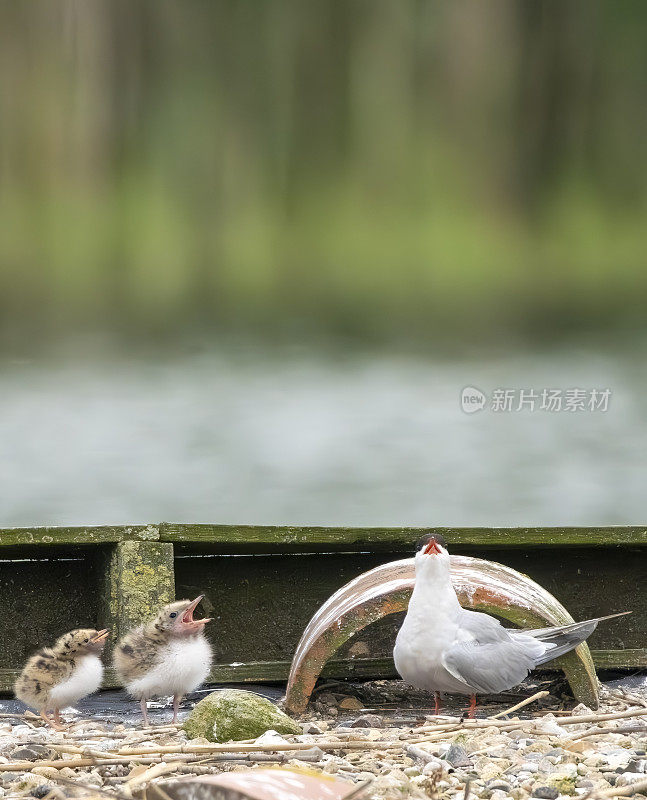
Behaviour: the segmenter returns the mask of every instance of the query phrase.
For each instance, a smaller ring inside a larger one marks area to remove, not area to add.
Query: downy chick
[[[61,730],[60,710],[97,690],[103,677],[103,667],[101,656],[109,630],[75,629],[61,636],[51,648],[45,647],[34,654],[27,662],[14,686],[15,696],[27,705],[39,712],[40,716],[56,729]],[[48,711],[52,711],[54,716],[53,722],[48,716]]]
[[[212,657],[211,648],[204,634],[204,626],[210,619],[193,619],[193,612],[202,599],[202,594],[193,601],[181,600],[164,606],[152,620],[132,630],[119,641],[114,652],[114,666],[126,689],[131,696],[140,700],[144,724],[148,725],[146,701],[154,696],[173,695],[173,722],[177,721],[178,706],[183,695],[196,689],[209,675]]]

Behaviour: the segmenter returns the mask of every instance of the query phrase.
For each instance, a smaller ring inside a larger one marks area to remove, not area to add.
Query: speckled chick
[[[29,659],[14,686],[15,696],[36,711],[54,728],[61,729],[60,710],[99,689],[103,674],[101,656],[109,630],[75,629],[61,636],[51,648],[46,647],[38,651]],[[52,721],[47,714],[51,711],[55,717]]]
[[[202,599],[201,595],[192,601],[182,600],[164,606],[152,620],[131,631],[119,641],[114,652],[114,666],[126,689],[131,696],[140,700],[144,724],[148,725],[146,701],[152,697],[173,695],[173,722],[177,721],[178,708],[183,695],[194,690],[205,681],[210,671],[212,655],[210,646],[204,634],[204,626],[211,619],[193,619],[193,612]]]

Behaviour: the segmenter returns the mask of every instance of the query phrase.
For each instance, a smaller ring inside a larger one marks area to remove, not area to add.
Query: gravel
[[[532,720],[532,729],[506,731],[494,726],[448,731],[439,739],[417,729],[438,723],[438,718],[406,707],[356,709],[356,703],[340,704],[338,694],[320,694],[312,709],[300,719],[302,734],[280,738],[277,734],[264,734],[263,742],[280,741],[308,745],[307,749],[278,752],[215,754],[207,764],[204,753],[194,758],[197,763],[178,762],[177,772],[154,780],[167,781],[188,773],[199,774],[246,770],[270,764],[320,771],[354,783],[371,781],[366,797],[388,800],[463,800],[468,783],[470,800],[526,800],[560,800],[628,787],[647,778],[647,715],[603,723],[606,727],[585,738],[578,737],[595,729],[592,724],[560,726],[560,703],[536,716],[526,708],[519,719]],[[150,731],[137,727],[85,718],[71,723],[63,734],[41,726],[36,718],[0,720],[0,766],[19,760],[32,761],[32,769],[0,771],[0,797],[44,797],[55,787],[64,794],[69,794],[69,786],[59,779],[72,780],[117,796],[129,779],[146,768],[134,756],[128,763],[71,768],[63,764],[81,756],[64,751],[66,745],[106,752],[126,746],[181,746],[187,743],[186,733],[175,727],[160,728]],[[623,711],[644,700],[634,688],[631,701],[603,691],[602,713]],[[589,710],[579,705],[571,711],[586,714]],[[329,742],[339,742],[339,749],[328,749]],[[483,708],[485,716],[494,712]]]

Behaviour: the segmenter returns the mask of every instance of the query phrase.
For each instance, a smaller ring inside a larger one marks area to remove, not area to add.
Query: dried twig
[[[621,787],[612,787],[609,789],[598,792],[598,797],[609,797],[630,796],[637,793],[642,792],[647,789],[647,777],[646,779]]]
[[[506,716],[524,707],[541,698],[548,696],[551,693],[545,690],[544,691],[540,691],[520,702],[508,709],[491,716],[487,719],[494,720],[504,716]]]
[[[137,787],[147,783],[157,777],[177,771],[178,764],[175,762],[168,763],[163,761],[154,765],[140,774],[135,776],[127,781],[122,787],[123,794],[132,797],[132,790]]]
[[[117,788],[112,791],[109,791],[101,787],[80,782],[77,778],[73,779],[65,778],[61,776],[55,776],[54,780],[64,785],[68,785],[77,789],[85,790],[91,793],[96,793],[110,797],[114,800],[115,797],[120,798],[123,800],[130,800],[127,796],[121,794]]]
[[[487,727],[498,727],[505,731],[515,729],[507,726],[533,725],[541,721],[543,717],[527,719],[528,720],[504,720],[488,718],[464,719],[461,724],[459,718],[454,718],[453,723],[443,723],[439,725],[423,726],[416,729],[416,733],[437,733],[448,732],[459,729],[463,730],[476,729]],[[578,715],[560,718],[558,724],[563,725],[592,723],[641,716],[647,716],[647,711],[642,708],[618,712],[599,714]]]
[[[600,727],[571,737],[570,741],[573,742],[589,737],[599,735],[618,734],[644,732],[647,732],[647,726],[639,725],[634,726],[601,727]]]
[[[0,764],[0,772],[7,771],[29,772],[38,767],[52,767],[56,769],[62,769],[66,767],[73,768],[126,764],[135,762],[141,764],[155,764],[163,761],[162,754],[145,756],[116,756],[112,754],[105,754],[108,756],[99,760],[92,758],[63,759],[51,760],[29,761],[14,761]],[[176,753],[166,760],[189,761],[200,761],[205,760],[196,755]]]

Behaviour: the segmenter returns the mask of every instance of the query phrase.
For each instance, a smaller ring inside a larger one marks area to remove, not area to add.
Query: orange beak
[[[441,554],[441,549],[434,537],[430,539],[430,540],[424,549],[424,554],[428,555],[437,554]]]
[[[91,639],[92,644],[104,642],[108,637],[109,633],[109,629],[103,629],[98,631],[96,636]]]

